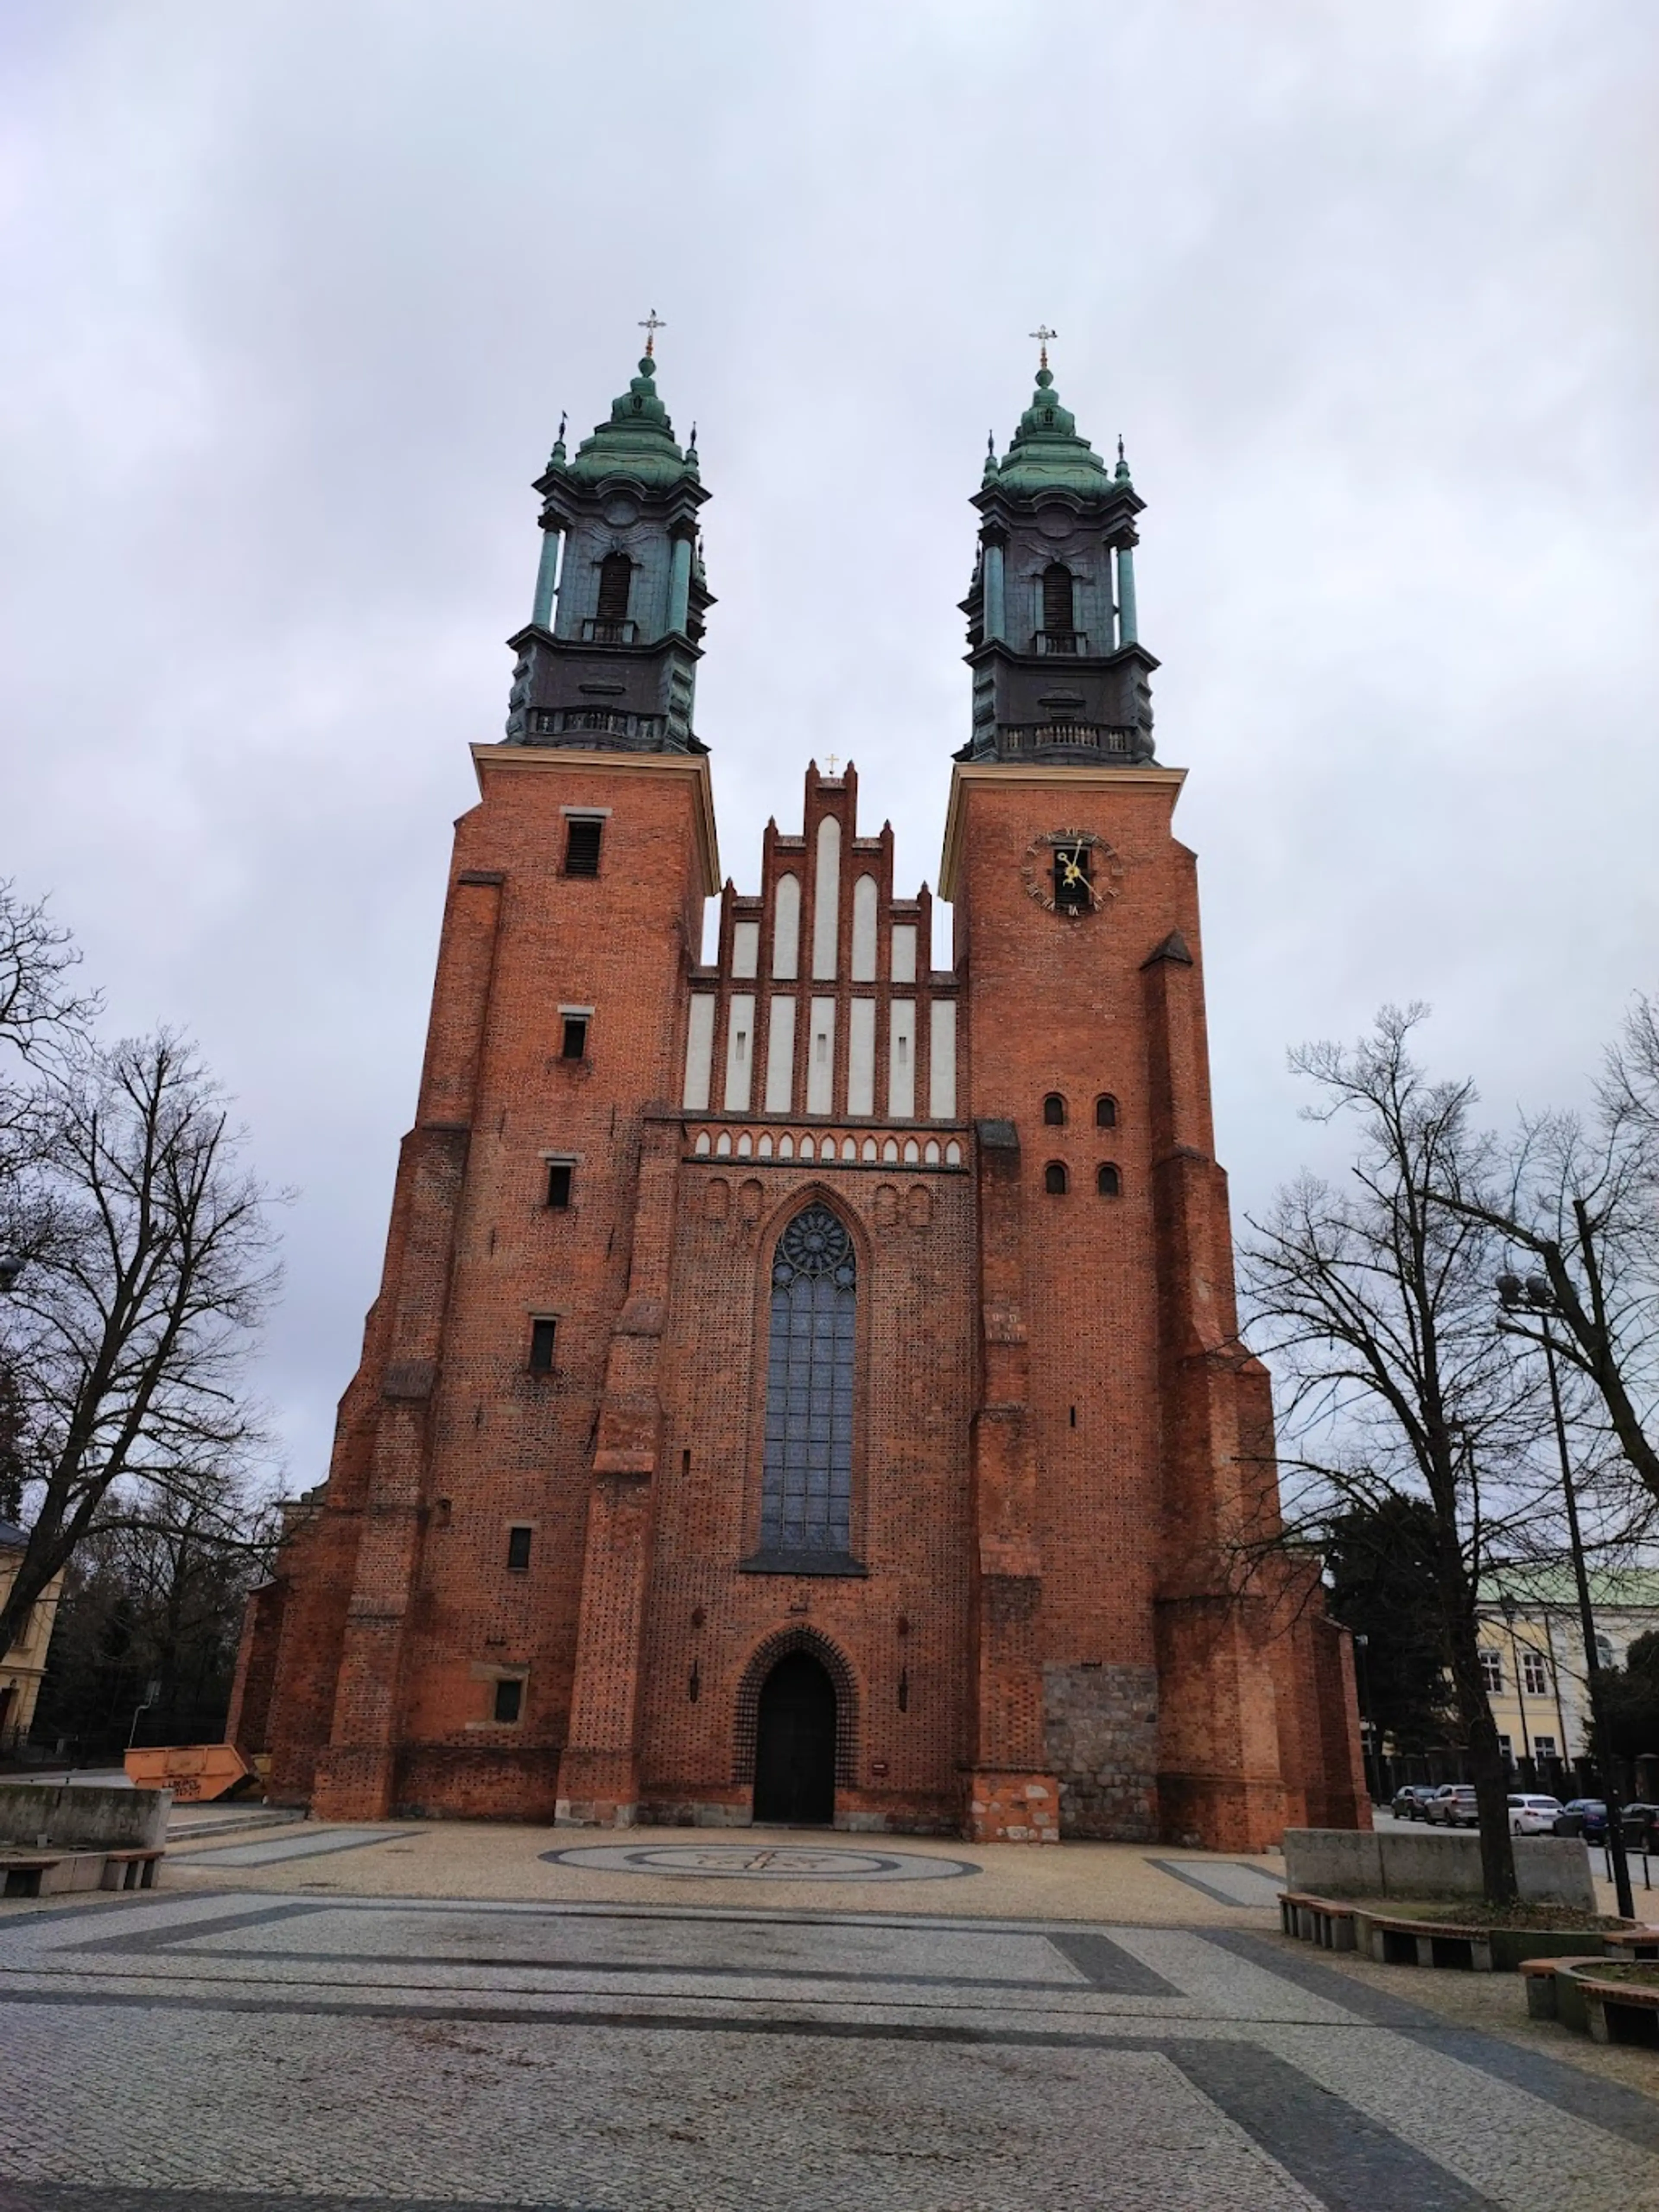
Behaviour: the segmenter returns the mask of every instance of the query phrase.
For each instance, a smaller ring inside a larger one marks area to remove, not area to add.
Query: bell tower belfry
[[[568,458],[562,428],[536,489],[543,495],[542,547],[530,623],[508,641],[517,654],[506,732],[508,744],[645,752],[702,751],[693,729],[695,680],[709,595],[698,543],[698,509],[708,495],[701,483],[696,438],[681,449],[654,381],[653,329],[629,390],[613,401],[610,416]]]
[[[1150,675],[1158,664],[1139,641],[1133,570],[1135,520],[1144,505],[1133,488],[1120,439],[1116,467],[1109,473],[1054,391],[1045,332],[1034,393],[1006,454],[998,460],[993,441],[975,504],[981,517],[975,572],[966,601],[973,684],[973,733],[962,758],[1006,762],[1096,757],[1136,763],[1153,757]]]

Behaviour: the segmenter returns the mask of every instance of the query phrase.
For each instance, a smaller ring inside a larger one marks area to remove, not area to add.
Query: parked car
[[[1559,1800],[1552,1796],[1536,1794],[1510,1795],[1508,1801],[1510,1831],[1515,1835],[1553,1833],[1555,1821],[1563,1810]]]
[[[1607,1808],[1604,1802],[1588,1799],[1575,1799],[1567,1802],[1562,1809],[1565,1814],[1580,1815],[1583,1824],[1581,1832],[1586,1843],[1598,1843],[1605,1840],[1607,1833]]]
[[[1629,1849],[1646,1850],[1652,1847],[1656,1829],[1659,1827],[1659,1805],[1637,1802],[1620,1809],[1620,1829],[1623,1840]],[[1602,1831],[1604,1836],[1606,1826],[1604,1808]]]
[[[1478,1813],[1475,1791],[1473,1785],[1452,1784],[1440,1786],[1426,1802],[1425,1816],[1430,1824],[1450,1826],[1478,1826]]]
[[[1407,1784],[1396,1790],[1390,1808],[1395,1817],[1407,1820],[1420,1820],[1424,1818],[1425,1800],[1434,1793],[1431,1785]]]

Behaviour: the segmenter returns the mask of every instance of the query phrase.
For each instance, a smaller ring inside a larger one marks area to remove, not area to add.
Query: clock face
[[[1027,893],[1048,911],[1077,920],[1097,911],[1116,896],[1122,866],[1112,848],[1093,832],[1063,829],[1040,836],[1027,850],[1022,871]]]

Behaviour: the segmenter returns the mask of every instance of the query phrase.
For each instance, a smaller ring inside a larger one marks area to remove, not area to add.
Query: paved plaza
[[[986,1850],[918,1839],[640,1833],[602,1844],[545,1832],[305,1826],[211,1836],[167,1860],[168,1887],[153,1895],[0,1914],[0,2212],[333,2212],[333,2207],[537,2206],[563,2212],[1073,2211],[1264,2212],[1314,2205],[1389,2212],[1659,2205],[1659,2105],[1642,2090],[1653,2053],[1570,2051],[1559,2030],[1528,2028],[1513,1978],[1461,1977],[1456,2003],[1438,2002],[1452,1978],[1330,1962],[1276,1936],[1268,1863],[1146,1852]],[[472,1848],[550,1892],[520,1898],[392,1893],[416,1866],[454,1871]],[[1076,1888],[1068,1861],[1132,1913],[1062,1917],[1042,1905]],[[1039,1900],[1024,1916],[965,1905],[1020,1892]]]

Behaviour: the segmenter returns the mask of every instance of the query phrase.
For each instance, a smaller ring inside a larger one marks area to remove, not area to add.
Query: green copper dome
[[[631,380],[628,392],[613,400],[610,419],[580,443],[574,458],[567,463],[555,452],[559,471],[578,482],[591,484],[614,476],[624,476],[650,489],[665,489],[686,478],[696,482],[699,471],[695,446],[682,451],[674,440],[672,422],[654,386],[654,360],[648,355],[639,360],[639,374]]]
[[[988,465],[987,483],[1017,496],[1035,497],[1047,491],[1063,490],[1089,500],[1109,495],[1114,485],[1104,462],[1076,431],[1075,419],[1053,389],[1053,374],[1045,366],[1036,374],[1036,389],[1007,453],[994,474]]]

